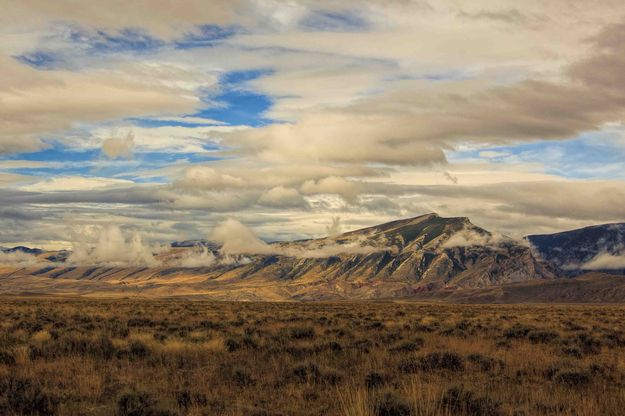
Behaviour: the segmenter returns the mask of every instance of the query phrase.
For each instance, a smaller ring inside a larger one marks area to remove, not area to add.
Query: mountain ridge
[[[224,253],[225,244],[221,247],[209,242],[195,242],[173,243],[170,250],[160,255],[161,264],[155,266],[81,265],[59,261],[0,270],[0,292],[16,285],[30,291],[44,289],[117,295],[136,293],[149,296],[196,294],[222,299],[275,300],[368,299],[399,297],[444,289],[481,288],[528,280],[552,279],[556,277],[548,265],[535,258],[529,246],[502,236],[498,236],[472,224],[467,217],[444,217],[431,213],[415,217],[407,218],[318,239],[269,243],[255,242],[256,253]],[[184,267],[175,262],[191,255],[214,259],[210,264]],[[45,252],[45,258],[62,258]]]
[[[562,275],[573,276],[590,271],[596,271],[615,274],[625,274],[625,223],[610,223],[606,224],[596,225],[550,234],[530,235],[526,237],[535,249],[535,253],[546,261],[554,265]],[[621,264],[616,264],[616,267],[607,267],[609,262],[593,262],[598,256],[622,258]]]

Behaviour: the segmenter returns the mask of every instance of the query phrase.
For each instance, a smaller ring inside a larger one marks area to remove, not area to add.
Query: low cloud
[[[625,269],[625,254],[612,254],[607,252],[603,252],[598,254],[590,260],[578,267],[583,270],[610,270]]]
[[[253,231],[235,219],[229,219],[217,225],[209,235],[209,239],[221,245],[220,252],[224,257],[223,262],[233,262],[231,256],[246,255],[275,255],[300,258],[322,258],[344,254],[368,254],[391,250],[384,244],[379,244],[375,246],[370,245],[370,241],[365,237],[345,242],[314,240],[309,242],[278,244],[268,244],[256,236]],[[332,223],[335,228],[340,226],[339,221]]]
[[[136,232],[124,232],[119,227],[111,225],[106,227],[88,227],[76,234],[73,244],[72,253],[66,263],[81,265],[139,266],[158,266],[159,262],[153,254],[160,249],[144,243],[142,236]]]
[[[221,245],[220,251],[225,255],[252,254],[274,254],[275,250],[269,245],[256,236],[251,230],[240,222],[234,219],[227,219],[215,227],[209,235],[209,239]]]
[[[307,244],[286,246],[278,250],[278,254],[290,257],[303,258],[324,258],[342,255],[366,255],[386,251],[392,251],[393,247],[389,247],[384,244],[373,246],[369,240],[364,236],[353,241],[342,243],[332,241],[325,243],[314,242]]]
[[[342,233],[342,228],[341,221],[340,217],[334,217],[332,218],[332,222],[330,225],[326,226],[326,230],[328,237],[334,237]]]
[[[482,247],[490,247],[492,248],[497,247],[504,243],[513,241],[511,239],[502,235],[486,232],[479,232],[469,229],[465,229],[454,234],[440,246],[444,248],[467,247],[473,247],[477,246]]]
[[[7,252],[0,250],[0,265],[22,266],[23,267],[34,265],[41,262],[35,255],[19,251]]]
[[[167,262],[170,265],[186,268],[208,267],[216,264],[217,260],[213,253],[208,248],[201,246],[203,247],[195,247],[192,249],[186,250],[175,257],[175,259]]]

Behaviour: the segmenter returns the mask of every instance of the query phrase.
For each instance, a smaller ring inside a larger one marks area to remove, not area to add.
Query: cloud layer
[[[47,1],[5,2],[0,21],[0,173],[0,226],[4,231],[1,243],[74,248],[80,261],[151,263],[154,243],[204,237],[211,232],[229,255],[275,252],[265,241],[325,235],[328,218],[341,217],[327,233],[435,211],[443,215],[466,216],[485,228],[515,236],[560,230],[601,222],[624,221],[625,99],[625,11],[619,1],[601,0],[589,7],[582,1],[472,2],[356,2],[247,0],[185,3],[185,7],[174,7],[168,2],[85,2],[81,7],[64,0],[51,5]],[[211,253],[201,251],[183,261],[189,264],[212,264]],[[67,224],[99,231],[89,236],[67,236]],[[566,145],[576,161],[565,163],[566,155],[559,154]],[[228,217],[236,217],[255,230],[251,231]],[[121,230],[140,232],[141,241]],[[583,139],[584,149],[574,147]]]

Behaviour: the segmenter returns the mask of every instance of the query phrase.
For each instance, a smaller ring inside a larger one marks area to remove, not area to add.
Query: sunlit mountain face
[[[435,212],[445,218],[469,217],[476,228],[514,239],[625,220],[625,129],[622,123],[625,104],[625,9],[621,1],[580,2],[560,1],[493,2],[481,1],[241,1],[130,2],[48,2],[2,1],[0,29],[0,246],[38,248],[85,266],[114,260],[144,268],[175,241],[212,241],[234,226],[257,253],[270,243],[323,238],[396,220]],[[605,249],[604,263],[624,265],[622,240]],[[3,265],[22,261],[23,250],[1,254]],[[528,254],[511,269],[526,270],[535,258]],[[594,254],[575,260],[577,266],[596,260]],[[537,267],[531,276],[546,275],[554,271]],[[433,258],[426,256],[419,273],[427,271]],[[385,256],[381,251],[366,254],[372,259]],[[452,282],[459,271],[453,267],[449,278]]]

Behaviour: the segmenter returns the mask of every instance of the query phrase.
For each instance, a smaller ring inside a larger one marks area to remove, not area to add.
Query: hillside
[[[593,272],[581,275],[575,278],[562,278],[550,280],[538,280],[515,283],[481,289],[471,289],[445,290],[420,294],[420,300],[434,300],[458,303],[622,303],[625,299],[625,276],[619,276],[611,274]]]
[[[625,274],[625,223],[617,223],[592,226],[579,229],[552,234],[538,235],[531,235],[527,237],[539,256],[559,269],[560,273],[573,276],[589,271],[601,271],[605,273],[620,274]]]
[[[20,268],[6,267],[0,269],[0,292],[23,292],[52,293],[116,296],[138,295],[151,296],[206,296],[219,299],[260,300],[300,300],[397,298],[442,289],[483,288],[515,282],[556,278],[549,266],[535,258],[529,247],[475,226],[466,218],[443,218],[433,213],[413,218],[396,221],[321,239],[269,244],[262,247],[262,253],[225,255],[217,245],[202,249],[216,259],[211,264],[197,267],[180,267],[174,260],[195,252],[204,245],[189,242],[174,245],[168,252],[160,255],[161,264],[153,267],[69,264],[62,261],[49,261]],[[39,258],[65,259],[53,253],[46,253]]]

